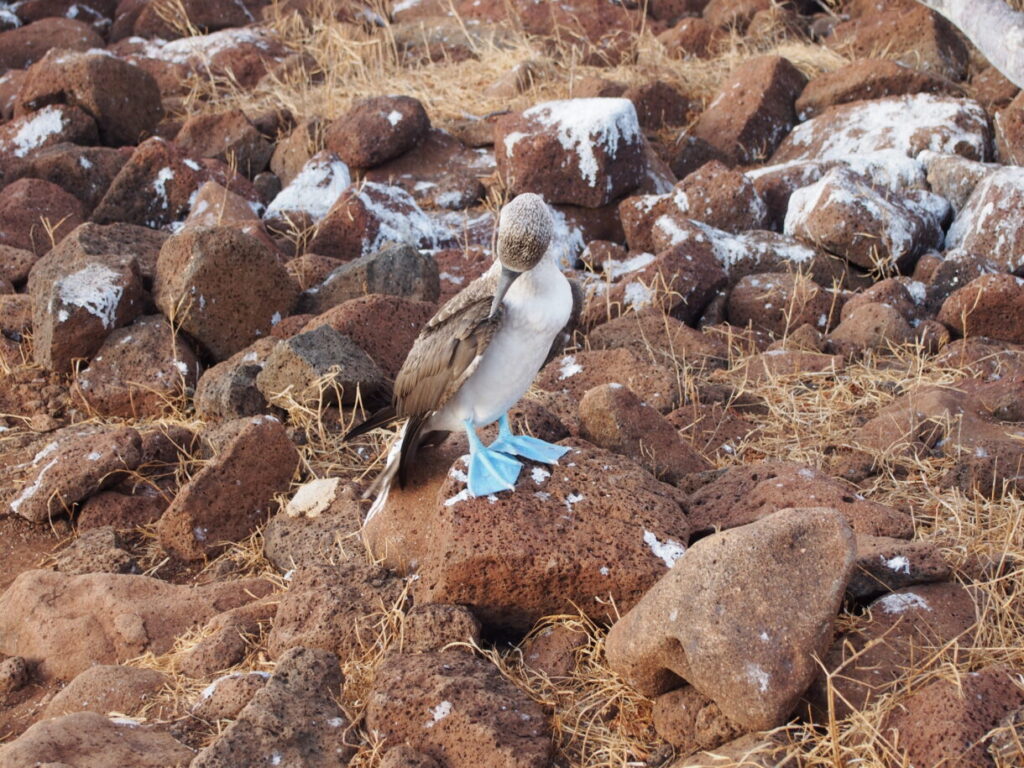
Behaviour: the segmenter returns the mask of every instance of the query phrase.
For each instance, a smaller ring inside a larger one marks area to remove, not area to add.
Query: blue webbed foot
[[[534,437],[523,435],[517,436],[512,434],[506,413],[499,420],[499,437],[488,447],[492,451],[500,451],[501,453],[518,456],[534,461],[547,464],[556,464],[559,458],[569,451],[568,447],[555,445]]]
[[[467,486],[470,494],[476,497],[485,496],[507,490],[513,490],[522,466],[521,462],[505,454],[484,446],[476,434],[471,422],[467,421],[466,426],[470,447],[468,482]]]

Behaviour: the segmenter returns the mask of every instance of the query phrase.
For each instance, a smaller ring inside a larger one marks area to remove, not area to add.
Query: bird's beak
[[[506,267],[502,267],[497,286],[494,298],[489,315],[489,319],[493,319],[497,314],[500,308],[505,295],[513,283],[522,273],[510,269]]]

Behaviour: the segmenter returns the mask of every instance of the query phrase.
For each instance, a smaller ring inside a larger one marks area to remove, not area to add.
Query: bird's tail
[[[367,522],[381,510],[386,502],[390,489],[399,469],[403,444],[407,437],[409,422],[407,421],[402,427],[389,449],[384,470],[380,474],[363,494],[363,498],[375,497],[363,524]]]

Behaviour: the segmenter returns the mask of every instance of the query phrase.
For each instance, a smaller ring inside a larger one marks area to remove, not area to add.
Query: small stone
[[[80,533],[73,543],[58,554],[56,564],[59,571],[72,576],[95,572],[122,573],[132,573],[138,568],[134,558],[125,548],[124,543],[112,527],[94,529]]]
[[[27,665],[24,658],[19,656],[12,656],[0,662],[0,702],[4,701],[6,697],[24,687],[28,682],[30,677]]]
[[[256,378],[277,343],[274,338],[261,338],[233,355],[226,360],[207,369],[199,379],[193,399],[197,414],[205,420],[216,421],[252,416],[268,412],[270,407],[256,385]]]
[[[188,118],[175,138],[175,142],[188,156],[215,158],[229,163],[249,178],[253,178],[267,167],[273,148],[241,110],[235,109],[222,112],[195,116]]]
[[[1008,274],[991,274],[980,276],[950,295],[940,309],[937,319],[960,336],[982,336],[1014,343],[1024,343],[1024,279]]]
[[[742,729],[723,714],[715,702],[697,691],[693,686],[684,686],[659,696],[654,700],[653,717],[655,730],[659,736],[674,746],[680,754],[691,754],[701,749],[711,751],[742,735]]]
[[[656,409],[642,403],[633,392],[623,385],[613,383],[598,386],[586,392],[580,402],[581,436],[598,446],[632,458],[664,482],[677,484],[685,475],[710,469],[712,465],[680,437],[675,428]]]

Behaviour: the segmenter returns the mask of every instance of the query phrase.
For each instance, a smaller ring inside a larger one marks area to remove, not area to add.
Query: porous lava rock
[[[168,676],[156,670],[117,665],[105,665],[99,664],[82,671],[48,703],[43,716],[52,718],[77,712],[88,711],[105,715],[109,712],[118,712],[130,716],[137,712],[169,682]]]
[[[556,466],[525,466],[515,493],[471,499],[465,486],[465,466],[458,457],[466,444],[449,445],[421,454],[422,466],[415,469],[405,489],[393,488],[384,507],[366,522],[363,534],[375,556],[404,573],[414,568],[419,577],[411,584],[415,601],[454,603],[468,606],[486,627],[528,630],[539,618],[579,607],[589,615],[607,617],[608,607],[596,599],[611,595],[619,608],[632,605],[684,551],[689,529],[680,501],[682,494],[673,487],[660,483],[632,461],[577,440],[561,441],[571,449]],[[443,553],[427,544],[442,539],[451,543]]]
[[[166,733],[148,728],[140,728],[137,723],[118,723],[104,715],[93,712],[79,712],[61,717],[41,720],[12,742],[0,747],[0,766],[7,768],[19,768],[23,766],[73,766],[77,768],[105,768],[112,765],[129,765],[141,768],[185,768],[194,755],[193,751]]]
[[[244,604],[269,591],[269,583],[256,579],[243,579],[194,587],[174,585],[147,576],[98,573],[74,576],[43,570],[27,570],[18,576],[0,599],[0,652],[24,657],[36,666],[37,673],[44,680],[61,679],[68,680],[95,664],[112,664],[126,661],[148,651],[158,655],[169,651],[177,637],[188,629],[196,628],[213,615]]]
[[[167,551],[184,560],[195,560],[219,551],[229,543],[245,537],[270,517],[276,508],[275,495],[286,490],[299,463],[298,453],[279,420],[269,416],[256,416],[227,422],[205,436],[216,449],[215,455],[181,488],[157,525],[157,533],[161,544]]]
[[[619,384],[604,384],[587,391],[580,402],[579,408],[581,425],[580,436],[598,446],[629,457],[665,482],[678,483],[686,474],[708,470],[712,465],[680,437],[673,425],[653,407],[646,405],[628,388]]]
[[[406,744],[452,768],[471,768],[485,763],[496,768],[544,768],[549,765],[553,748],[549,719],[543,708],[501,675],[495,666],[476,656],[453,650],[418,654],[392,654],[381,665],[368,698],[366,716],[367,726],[380,734],[386,747]]]
[[[215,361],[225,360],[260,337],[268,335],[272,326],[290,313],[297,297],[297,287],[268,247],[260,241],[229,227],[185,231],[169,239],[161,248],[154,290],[154,299],[164,315],[201,344]]]
[[[770,156],[797,121],[794,103],[807,81],[806,77],[787,59],[777,56],[761,56],[746,61],[729,73],[712,102],[700,117],[693,129],[693,135],[714,147],[733,163],[749,164]]]
[[[374,97],[358,100],[342,115],[328,125],[324,133],[324,144],[327,149],[335,153],[350,167],[363,169],[370,168],[407,152],[423,140],[430,128],[430,120],[422,104],[416,98],[395,95]]]
[[[646,696],[670,690],[682,678],[716,703],[727,717],[746,729],[768,729],[785,722],[819,671],[816,657],[824,653],[832,639],[832,629],[855,558],[853,534],[841,516],[828,508],[784,509],[757,522],[698,540],[642,599],[612,627],[605,645],[610,667]]]
[[[970,592],[958,584],[941,582],[902,589],[883,596],[871,603],[867,613],[857,619],[852,627],[837,637],[829,650],[821,655],[823,668],[806,697],[815,721],[824,722],[831,716],[842,718],[865,707],[890,690],[922,654],[929,654],[956,639],[962,643],[970,643],[977,618],[975,605]]]
[[[30,68],[18,96],[16,111],[22,113],[32,111],[49,104],[63,103],[80,108],[96,121],[101,141],[110,146],[134,145],[151,133],[163,115],[159,88],[153,76],[141,68],[103,51],[70,52],[55,48]]]
[[[345,740],[350,722],[337,703],[344,680],[336,656],[324,650],[297,647],[279,659],[273,675],[252,697],[235,719],[215,740],[195,757],[189,768],[232,768],[243,765],[256,765],[261,762],[322,768],[347,764],[355,750]]]
[[[143,462],[141,437],[135,429],[128,427],[82,425],[68,427],[46,436],[46,440],[33,447],[38,449],[21,457],[8,467],[14,480],[6,500],[11,512],[35,523],[43,523],[72,509],[74,505],[122,479]]]
[[[288,590],[281,599],[268,640],[268,649],[272,656],[281,656],[290,649],[298,646],[327,650],[338,656],[343,663],[356,660],[374,641],[376,627],[384,611],[402,606],[403,582],[378,566],[369,565],[354,559],[335,566],[324,564],[300,565],[292,577]]]
[[[548,203],[565,203],[595,208],[606,204],[637,187],[644,177],[643,140],[633,102],[623,98],[590,98],[545,102],[497,121],[495,129],[496,160],[499,172],[514,193],[533,192],[542,195]]]
[[[202,369],[193,351],[185,340],[174,333],[171,326],[162,315],[149,315],[137,319],[133,324],[111,332],[85,370],[77,376],[75,392],[88,409],[102,415],[128,418],[150,416],[157,417],[171,413],[194,388]]]
[[[864,498],[853,485],[806,466],[781,462],[763,462],[730,468],[720,477],[696,491],[689,497],[688,518],[695,531],[709,531],[715,528],[726,529],[745,525],[787,507],[810,503],[832,508],[842,515],[854,532],[905,539],[912,537],[913,527],[911,518],[904,512]]]

